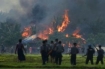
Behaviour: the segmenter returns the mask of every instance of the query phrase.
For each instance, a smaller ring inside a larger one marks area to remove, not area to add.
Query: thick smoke
[[[97,25],[101,22],[102,25],[105,21],[104,19],[105,17],[105,10],[104,8],[105,4],[105,0],[19,0],[19,3],[17,7],[17,5],[13,7],[12,8],[7,17],[10,18],[14,19],[15,20],[23,25],[28,25],[30,22],[39,25],[37,26],[44,24],[42,25],[50,24],[54,18],[55,16],[55,18],[60,17],[62,17],[62,13],[63,14],[65,9],[68,9],[69,10],[69,14],[70,20],[71,21],[66,31],[67,33],[72,32],[77,28],[80,28],[81,29],[81,33],[83,33],[84,31],[85,34],[92,33],[96,34],[97,32],[100,33],[104,31],[105,30],[101,31],[100,30],[98,31],[94,31],[99,29],[102,28],[103,30],[104,26],[94,27]],[[72,31],[70,32],[70,29]]]
[[[58,17],[59,15],[59,14],[63,13],[66,8],[64,7],[67,5],[63,4],[66,2],[63,0],[19,0],[19,4],[17,7],[17,5],[12,8],[9,12],[7,16],[7,18],[10,18],[16,20],[17,22],[22,24],[23,25],[28,25],[30,23],[34,23],[39,25],[40,24],[47,24],[51,23],[54,18],[54,17]]]

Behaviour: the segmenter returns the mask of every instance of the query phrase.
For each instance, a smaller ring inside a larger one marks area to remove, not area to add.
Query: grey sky
[[[7,12],[15,6],[19,6],[19,0],[0,0],[0,11],[5,12]]]

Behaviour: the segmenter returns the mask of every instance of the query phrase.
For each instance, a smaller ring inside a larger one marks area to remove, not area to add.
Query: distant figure
[[[76,48],[77,44],[78,43],[73,43],[74,47],[71,48],[71,65],[76,65],[76,56],[78,52],[79,54],[79,51],[77,47]]]
[[[15,52],[16,54],[17,52],[19,61],[24,61],[25,59],[24,50],[26,52],[24,47],[22,43],[22,39],[19,39],[19,42],[16,46]]]
[[[11,55],[14,51],[14,48],[15,47],[11,46]]]
[[[56,48],[56,64],[57,64],[61,65],[62,59],[62,54],[64,51],[64,47],[63,49],[62,42],[60,40]]]
[[[40,49],[40,51],[42,59],[42,64],[45,65],[46,63],[46,61],[48,53],[46,52],[48,52],[48,48],[45,41],[42,41],[43,44],[42,45]]]
[[[27,54],[27,47],[28,49],[27,45],[24,46],[26,52]]]
[[[69,47],[68,46],[68,50],[67,54],[71,52],[71,48]]]
[[[29,53],[32,54],[32,47],[29,47]]]
[[[84,54],[85,50],[85,48],[83,47],[80,49],[82,50],[82,54]]]
[[[86,61],[86,63],[87,65],[90,59],[92,66],[93,64],[93,55],[95,52],[95,51],[91,46],[90,44],[87,50],[86,57],[87,55]]]
[[[104,51],[101,47],[101,45],[99,45],[99,50],[97,49],[98,54],[96,64],[100,63],[98,62],[101,61],[101,64],[105,64],[103,63]]]
[[[3,54],[5,52],[5,48],[3,44],[1,46],[1,53]]]

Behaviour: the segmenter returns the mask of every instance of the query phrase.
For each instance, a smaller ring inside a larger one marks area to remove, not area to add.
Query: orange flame
[[[64,32],[70,21],[68,15],[68,10],[65,10],[65,13],[63,17],[64,19],[62,23],[62,25],[57,27],[59,33],[60,32]]]
[[[22,34],[22,37],[27,37],[31,35],[31,27],[28,27],[24,28],[24,30]]]
[[[53,34],[54,30],[53,32],[53,28],[46,28],[46,30],[39,32],[38,37],[44,40],[49,38],[49,35]]]
[[[83,36],[79,35],[80,30],[78,28],[75,32],[74,30],[73,36],[77,38],[81,38]]]
[[[85,44],[86,42],[86,40],[82,37],[83,36],[79,34],[80,30],[78,29],[74,31],[73,35],[74,37],[82,39],[84,42]]]

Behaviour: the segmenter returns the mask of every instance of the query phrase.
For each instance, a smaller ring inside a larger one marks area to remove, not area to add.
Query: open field
[[[27,69],[25,68],[29,69],[33,69],[38,68],[36,69],[41,68],[39,69],[43,68],[41,69],[45,68],[46,69],[52,68],[50,69],[56,69],[60,68],[65,69],[69,68],[74,69],[78,69],[76,68],[81,69],[103,69],[104,68],[105,69],[105,66],[100,64],[98,65],[91,65],[90,62],[87,66],[85,63],[85,61],[86,57],[78,56],[77,61],[77,65],[76,66],[72,66],[70,63],[70,56],[68,55],[63,55],[63,61],[61,66],[60,64],[60,66],[53,63],[48,62],[50,63],[48,63],[44,66],[42,65],[41,60],[41,56],[39,55],[26,55],[26,61],[22,62],[18,62],[17,57],[17,55],[8,55],[4,54],[6,55],[0,55],[0,68],[10,68],[8,69],[16,68],[14,69],[18,68]],[[94,57],[94,63],[96,61],[96,57]],[[104,60],[105,62],[105,59]]]

